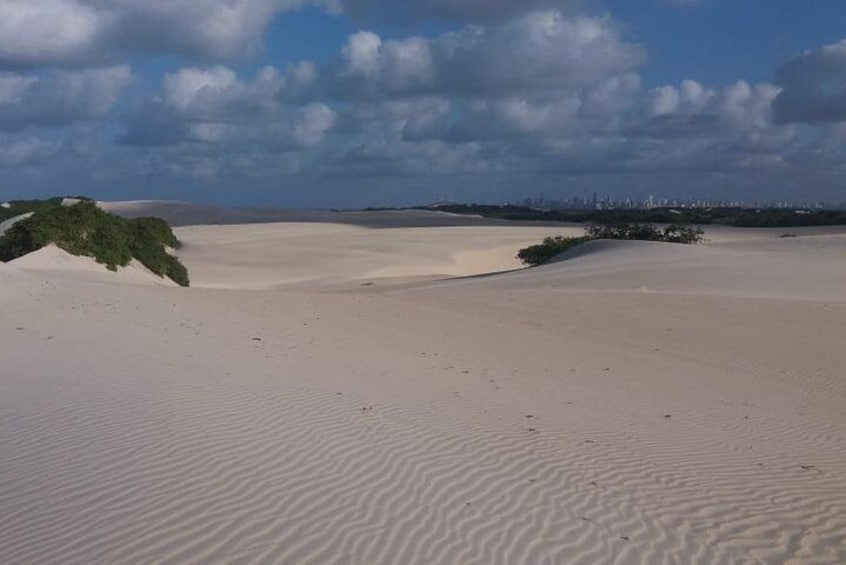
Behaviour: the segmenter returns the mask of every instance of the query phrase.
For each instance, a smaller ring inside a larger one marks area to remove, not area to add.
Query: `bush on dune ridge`
[[[178,248],[180,244],[167,223],[157,218],[142,218],[130,220],[102,211],[93,201],[83,200],[71,206],[50,206],[37,210],[32,216],[17,223],[0,237],[0,261],[10,261],[53,243],[71,254],[89,256],[113,270],[126,265],[134,258],[159,276],[166,276],[182,286],[189,286],[188,272],[177,258],[168,253],[167,248]]]
[[[20,215],[41,210],[46,210],[61,207],[64,197],[55,197],[50,199],[40,200],[14,200],[4,203],[0,208],[0,222],[7,220]]]
[[[568,250],[575,246],[590,240],[589,236],[577,237],[571,237],[555,236],[553,237],[547,237],[539,244],[528,247],[520,250],[517,256],[524,264],[533,265],[531,266],[542,264],[563,252]]]
[[[563,252],[584,242],[600,239],[653,241],[688,244],[698,243],[704,240],[704,231],[699,227],[674,224],[661,229],[651,224],[625,224],[604,224],[592,225],[585,228],[585,235],[580,237],[568,237],[558,236],[545,238],[541,244],[534,245],[520,250],[517,256],[523,263],[532,266],[543,264]]]

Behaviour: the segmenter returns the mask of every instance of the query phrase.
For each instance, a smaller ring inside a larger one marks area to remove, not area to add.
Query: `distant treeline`
[[[565,222],[604,224],[649,223],[674,224],[717,224],[741,227],[789,227],[846,225],[846,210],[801,210],[774,208],[756,209],[731,207],[709,208],[606,209],[594,210],[572,209],[547,210],[511,205],[450,204],[446,205],[414,207],[415,209],[439,211],[457,214],[474,215],[498,219],[518,221]]]

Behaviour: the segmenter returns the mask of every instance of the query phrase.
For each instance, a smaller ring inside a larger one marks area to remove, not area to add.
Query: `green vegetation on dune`
[[[53,199],[46,204],[34,206],[32,216],[18,222],[0,237],[0,261],[10,261],[53,243],[71,254],[89,256],[113,270],[126,265],[134,258],[159,276],[166,276],[182,286],[189,286],[188,270],[177,259],[168,252],[168,248],[178,248],[180,244],[167,223],[157,218],[126,219],[106,212],[97,207],[94,202],[87,199],[71,206],[61,206],[61,199]]]
[[[0,207],[0,222],[2,222],[20,215],[32,212],[42,211],[51,209],[61,207],[64,197],[56,197],[44,200],[15,200],[4,203],[4,206]]]
[[[167,277],[183,286],[189,286],[188,272],[184,265],[175,257],[167,252],[167,248],[178,249],[181,245],[168,224],[163,219],[148,217],[126,220],[129,224],[130,236],[130,248],[132,255],[153,272]]]
[[[568,237],[558,236],[545,238],[541,243],[520,250],[517,256],[523,263],[532,266],[543,264],[565,251],[585,242],[602,239],[650,241],[689,244],[698,243],[704,240],[704,233],[701,228],[674,224],[662,229],[650,224],[635,224],[626,223],[609,225],[601,224],[585,227],[585,235],[580,237]]]
[[[639,224],[623,223],[621,224],[600,224],[588,226],[585,230],[587,239],[602,239],[652,241],[689,244],[702,242],[705,233],[700,227],[672,224],[662,229],[650,224]]]
[[[580,237],[571,237],[555,236],[553,237],[547,237],[540,243],[520,250],[517,256],[523,263],[531,266],[543,264],[563,252],[592,239],[586,236]]]

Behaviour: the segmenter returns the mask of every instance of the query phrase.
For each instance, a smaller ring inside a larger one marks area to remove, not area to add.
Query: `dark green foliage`
[[[663,236],[662,232],[658,228],[651,224],[633,224],[623,223],[607,225],[603,224],[591,225],[586,228],[586,233],[589,238],[595,239],[636,240],[647,241],[661,241]]]
[[[813,226],[842,225],[846,224],[846,210],[812,210],[760,209],[758,210],[742,210],[729,224],[738,227],[790,227]]]
[[[585,228],[586,236],[566,238],[561,236],[545,238],[541,244],[528,247],[520,250],[517,256],[523,263],[533,266],[545,263],[559,254],[579,244],[589,241],[600,239],[653,241],[689,244],[698,243],[704,240],[704,232],[701,228],[693,226],[671,225],[662,230],[651,224],[636,224],[624,223],[609,225],[592,225]]]
[[[176,257],[169,254],[166,248],[178,249],[181,245],[166,222],[158,218],[140,218],[133,220],[129,220],[132,255],[153,272],[166,276],[182,286],[189,286],[189,282],[187,270]]]
[[[149,239],[154,239],[173,249],[177,249],[182,245],[175,236],[167,222],[159,218],[149,217],[144,217],[131,220],[131,226],[134,238]]]
[[[702,228],[697,226],[689,226],[674,224],[664,228],[662,241],[673,243],[691,244],[703,242],[704,238],[704,232]]]
[[[625,223],[610,225],[592,225],[586,228],[586,235],[592,239],[603,239],[653,241],[688,244],[701,242],[704,237],[704,232],[701,228],[694,226],[686,226],[675,224],[668,226],[662,230],[651,224],[633,224]]]
[[[161,276],[167,276],[182,286],[188,286],[187,270],[178,260],[167,252],[167,248],[176,248],[180,245],[167,223],[157,218],[142,218],[131,220],[110,214],[98,208],[93,201],[84,200],[72,206],[49,206],[37,209],[32,216],[15,224],[0,239],[0,261],[9,261],[53,243],[71,254],[89,256],[113,270],[127,265],[134,257],[153,272]]]
[[[8,203],[10,207],[0,207],[0,222],[4,221],[23,214],[44,210],[61,207],[63,197],[56,197],[45,200],[15,200]]]
[[[534,245],[520,250],[517,257],[525,264],[532,265],[538,265],[546,262],[563,252],[579,244],[592,239],[586,236],[582,237],[574,237],[566,238],[562,236],[546,237],[541,244]]]
[[[7,230],[3,236],[0,236],[0,261],[7,262],[24,255],[43,246],[37,238],[37,235],[31,230],[17,228],[26,222],[26,220],[19,222],[13,227]]]
[[[129,241],[129,230],[126,221],[101,211],[93,202],[84,201],[72,206],[61,206],[44,208],[37,211],[30,217],[15,224],[0,240],[0,259],[8,261],[53,243],[72,254],[92,256],[112,270],[127,264],[132,258],[128,245]]]
[[[181,286],[188,287],[190,283],[188,272],[186,267],[174,256],[168,254],[166,259],[167,263],[166,269],[163,274]]]

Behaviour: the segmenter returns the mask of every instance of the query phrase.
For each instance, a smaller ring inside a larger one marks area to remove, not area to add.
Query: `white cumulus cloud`
[[[611,76],[627,73],[645,62],[645,52],[642,47],[624,40],[612,21],[606,18],[572,17],[556,11],[535,12],[507,22],[490,26],[471,26],[433,38],[414,37],[398,40],[383,40],[371,32],[361,32],[351,36],[342,50],[343,62],[335,77],[340,86],[337,91],[345,96],[384,97],[437,93],[442,94],[492,97],[544,90],[572,89],[599,82]]]

